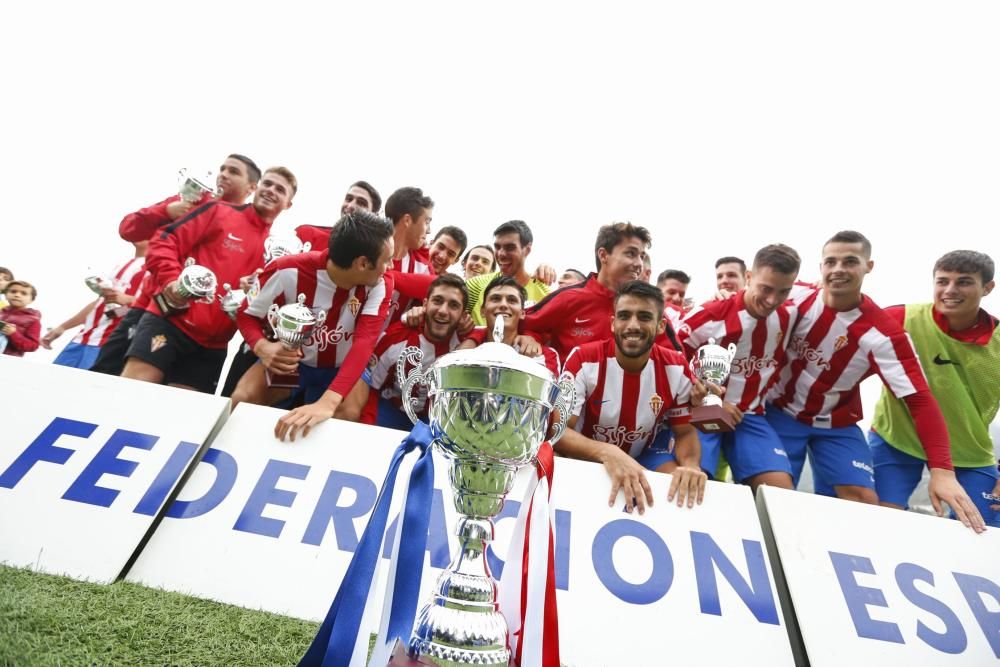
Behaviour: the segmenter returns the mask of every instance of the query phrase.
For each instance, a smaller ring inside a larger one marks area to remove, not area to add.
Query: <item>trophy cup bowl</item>
[[[287,237],[272,236],[266,238],[264,244],[264,262],[266,264],[273,260],[283,256],[297,254],[310,251],[312,246],[310,242],[303,242],[295,236]]]
[[[195,300],[207,303],[214,303],[217,284],[217,280],[214,272],[203,266],[196,264],[194,258],[187,258],[184,267],[177,279],[177,294],[184,302],[179,304],[169,300],[163,292],[157,294],[153,298],[163,315],[170,315],[184,310],[190,306],[189,302]]]
[[[179,187],[179,194],[184,201],[191,203],[198,203],[206,193],[213,196],[215,195],[215,188],[213,184],[215,179],[211,171],[201,174],[194,175],[187,168],[179,169],[178,175]]]
[[[104,289],[115,288],[115,280],[99,275],[89,275],[84,280],[87,287],[96,294],[100,296]]]
[[[325,322],[326,314],[323,310],[315,315],[312,310],[304,305],[305,295],[300,293],[297,302],[280,306],[272,304],[268,310],[267,319],[273,333],[273,337],[289,350],[299,350],[313,334]],[[278,374],[266,369],[265,375],[269,387],[278,387],[291,388],[298,387],[299,376],[297,372],[289,374]]]
[[[731,364],[736,351],[736,345],[731,343],[727,348],[717,345],[714,338],[709,338],[708,343],[698,349],[692,362],[692,369],[696,377],[704,382],[711,382],[720,386],[724,385],[730,374]],[[710,392],[706,397],[702,406],[692,409],[692,424],[704,433],[716,433],[732,431],[735,425],[731,416],[724,410],[722,398]]]
[[[426,385],[430,399],[429,420],[435,448],[451,460],[449,478],[459,519],[456,532],[461,546],[450,565],[437,579],[431,601],[418,612],[408,649],[410,659],[437,665],[509,665],[508,625],[497,605],[497,588],[484,554],[494,535],[493,518],[500,512],[519,468],[531,462],[545,439],[553,409],[561,413],[550,441],[555,442],[563,433],[576,394],[571,380],[558,381],[545,367],[517,353],[512,347],[498,342],[487,342],[474,349],[453,352],[440,358],[426,370],[420,370],[421,351],[415,347],[405,348],[397,363],[404,408],[413,423],[417,422],[411,393],[418,383]],[[408,362],[416,367],[405,373]],[[502,317],[497,328],[502,336]]]

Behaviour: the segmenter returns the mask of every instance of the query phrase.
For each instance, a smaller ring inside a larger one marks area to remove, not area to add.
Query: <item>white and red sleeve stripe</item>
[[[109,312],[103,299],[98,299],[95,306],[88,315],[85,321],[83,330],[72,341],[84,345],[99,346],[104,344],[120,321],[120,316],[105,316]],[[130,296],[137,296],[144,276],[144,258],[139,257],[131,259],[116,268],[112,274],[116,284],[124,287],[123,291]]]

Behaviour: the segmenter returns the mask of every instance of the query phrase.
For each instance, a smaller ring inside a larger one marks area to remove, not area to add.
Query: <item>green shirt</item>
[[[468,280],[466,284],[468,292],[468,311],[476,324],[480,326],[485,325],[485,320],[481,313],[481,307],[483,303],[483,295],[486,288],[492,280],[501,275],[500,270],[490,273],[476,276]],[[527,295],[527,300],[524,305],[525,309],[543,299],[549,292],[549,287],[536,279],[531,278],[525,288]]]
[[[930,387],[942,411],[949,436],[953,463],[955,467],[972,468],[996,465],[989,427],[1000,407],[1000,327],[996,328],[987,344],[982,345],[960,341],[943,332],[934,320],[932,303],[905,306],[904,327],[911,337]],[[913,420],[904,402],[894,397],[883,388],[872,422],[872,427],[888,444],[917,458],[927,459],[914,427]]]

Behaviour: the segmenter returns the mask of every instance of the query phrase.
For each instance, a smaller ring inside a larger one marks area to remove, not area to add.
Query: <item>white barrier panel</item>
[[[0,357],[0,377],[6,390],[4,400],[4,436],[0,444],[0,562],[107,584],[117,579],[195,455],[228,413],[227,399],[58,366],[36,364],[9,357]]]
[[[601,466],[558,458],[553,495],[556,517],[556,565],[563,663],[574,665],[662,664],[666,660],[746,660],[749,655],[763,665],[791,664],[791,653],[753,501],[748,488],[712,483],[704,505],[688,511],[666,503],[669,476],[650,474],[658,503],[641,518],[607,507],[608,479]],[[393,450],[405,433],[337,421],[323,423],[307,438],[293,444],[276,442],[271,432],[280,411],[243,405],[236,409],[127,576],[129,580],[217,600],[315,620],[325,616],[368,517]],[[422,600],[455,547],[451,535],[454,519],[445,461],[436,457],[436,489],[432,506]],[[522,475],[497,522],[496,554],[489,557],[495,576],[499,576],[526,479]]]
[[[979,536],[959,523],[919,514],[765,487],[757,500],[762,522],[769,522],[809,663],[814,667],[852,665],[960,665],[979,666],[1000,664],[1000,530],[992,529]]]

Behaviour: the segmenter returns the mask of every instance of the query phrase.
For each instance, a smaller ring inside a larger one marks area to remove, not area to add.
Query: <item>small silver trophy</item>
[[[92,290],[96,294],[101,296],[103,289],[112,289],[116,287],[116,283],[114,279],[104,276],[95,274],[87,276],[84,280],[88,288]]]
[[[216,195],[214,184],[215,178],[211,171],[195,175],[186,168],[183,168],[178,171],[179,193],[184,201],[191,203],[198,203],[206,193],[212,196]]]
[[[283,306],[272,304],[268,310],[267,320],[273,332],[273,337],[289,350],[300,350],[307,341],[325,322],[326,312],[320,310],[317,315],[305,305],[305,294],[300,294],[296,303],[287,304]],[[297,372],[289,374],[278,374],[265,370],[268,386],[275,387],[293,388],[298,386],[300,376]]]
[[[726,348],[716,344],[715,338],[709,338],[707,344],[700,347],[691,362],[692,371],[697,378],[704,382],[711,382],[722,387],[730,375],[731,364],[736,352],[736,345],[732,343]],[[723,399],[710,391],[704,400],[703,405],[692,410],[692,423],[700,430],[707,433],[713,433],[731,431],[735,425],[730,415],[722,407]]]
[[[163,314],[171,314],[188,308],[191,301],[210,303],[214,302],[217,285],[216,275],[209,268],[196,264],[194,258],[188,258],[177,280],[178,284],[177,289],[178,296],[182,299],[183,303],[175,303],[168,300],[164,293],[157,294],[154,299]]]
[[[547,433],[551,411],[558,408],[561,420],[555,424],[551,442],[557,441],[563,433],[576,394],[571,380],[557,380],[548,369],[502,343],[504,318],[498,317],[492,339],[474,349],[453,352],[437,359],[429,368],[420,371],[422,352],[416,346],[404,349],[397,363],[405,412],[416,423],[412,394],[417,384],[428,386],[430,426],[436,449],[451,460],[450,478],[456,510],[461,516],[457,526],[460,548],[448,569],[439,576],[431,601],[418,612],[407,651],[409,659],[433,665],[509,665],[508,625],[497,604],[497,583],[492,577],[484,552],[494,537],[493,519],[501,510],[519,468],[532,462]],[[415,367],[406,375],[407,364]]]
[[[311,243],[307,242],[303,243],[297,236],[283,237],[271,235],[266,238],[264,244],[264,260],[265,264],[279,257],[307,252],[311,251]]]
[[[234,320],[236,319],[236,315],[246,296],[246,291],[239,289],[233,290],[229,283],[223,283],[224,294],[219,296],[220,303],[222,309],[228,316]]]

